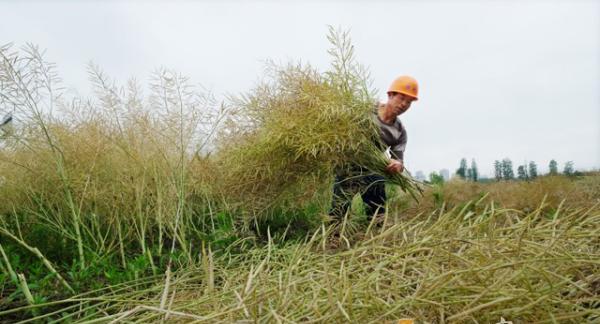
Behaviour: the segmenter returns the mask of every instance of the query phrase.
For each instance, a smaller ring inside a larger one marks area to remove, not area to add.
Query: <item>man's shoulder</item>
[[[403,130],[404,130],[404,127],[402,122],[399,115],[398,117],[397,115],[395,123],[397,127],[398,127]]]

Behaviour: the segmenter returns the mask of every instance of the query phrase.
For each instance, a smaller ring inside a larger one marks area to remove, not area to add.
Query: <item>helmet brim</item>
[[[390,90],[387,92],[388,94],[393,92],[394,93],[400,93],[405,95],[414,99],[414,101],[417,101],[418,99],[419,98],[410,93],[402,91],[396,90]]]

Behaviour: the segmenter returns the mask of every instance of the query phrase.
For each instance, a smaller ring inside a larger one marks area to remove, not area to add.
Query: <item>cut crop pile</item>
[[[485,197],[449,211],[440,210],[427,216],[403,221],[380,232],[367,232],[365,237],[346,250],[329,250],[331,238],[329,231],[318,231],[304,243],[283,246],[272,243],[240,255],[215,256],[204,250],[202,265],[158,278],[149,278],[97,292],[74,297],[60,302],[63,316],[59,321],[78,316],[77,323],[95,319],[100,322],[119,321],[141,323],[181,321],[216,322],[340,322],[379,323],[409,317],[421,323],[466,322],[497,323],[502,317],[515,323],[572,323],[595,322],[600,318],[599,304],[600,272],[598,229],[599,213],[597,206],[591,209],[565,210],[558,209],[553,213],[542,212],[550,206],[543,203],[531,213],[497,207]]]

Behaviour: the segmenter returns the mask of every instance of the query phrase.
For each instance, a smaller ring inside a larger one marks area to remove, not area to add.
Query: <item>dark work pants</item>
[[[384,177],[372,174],[349,177],[336,176],[333,188],[333,192],[332,207],[329,214],[337,220],[342,220],[350,207],[352,199],[357,193],[361,194],[362,199],[365,204],[365,211],[368,219],[371,220],[375,212],[384,213],[385,211],[384,207],[386,199],[385,186]]]

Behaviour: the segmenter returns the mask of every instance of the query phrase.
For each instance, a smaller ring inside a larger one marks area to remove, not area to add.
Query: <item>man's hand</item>
[[[404,169],[403,162],[399,160],[391,159],[390,162],[386,168],[386,172],[393,174],[396,173],[401,173]]]

